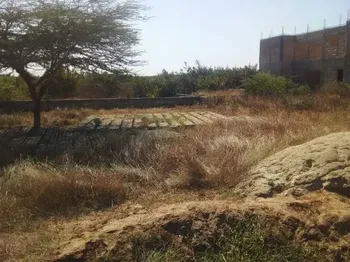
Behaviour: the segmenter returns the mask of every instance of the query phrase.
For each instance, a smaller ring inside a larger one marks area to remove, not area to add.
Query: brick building
[[[330,81],[342,81],[350,83],[350,20],[346,25],[298,35],[283,35],[261,40],[260,45],[260,70],[264,72],[270,72],[273,74],[289,77],[293,76],[298,82],[307,83],[311,85],[315,85]]]

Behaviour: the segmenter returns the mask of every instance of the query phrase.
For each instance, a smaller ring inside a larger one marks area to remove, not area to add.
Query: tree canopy
[[[61,68],[69,68],[83,72],[115,72],[126,71],[128,66],[139,64],[137,58],[140,53],[137,49],[140,39],[140,33],[134,22],[146,19],[143,15],[145,7],[137,1],[129,0],[121,2],[110,0],[0,0],[0,69],[5,70],[12,69],[20,75],[28,86],[31,97],[34,102],[34,126],[40,126],[40,101],[45,91],[42,84]]]

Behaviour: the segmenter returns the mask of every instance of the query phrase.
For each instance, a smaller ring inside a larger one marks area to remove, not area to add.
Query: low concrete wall
[[[119,99],[112,98],[106,99],[72,99],[50,100],[46,100],[42,101],[41,106],[42,110],[45,111],[56,109],[90,108],[101,109],[126,108],[142,108],[163,107],[186,106],[194,105],[202,102],[202,98],[199,96],[183,96],[179,97],[151,98],[141,98]],[[33,107],[33,101],[0,101],[0,109],[6,112],[27,111],[31,111]]]

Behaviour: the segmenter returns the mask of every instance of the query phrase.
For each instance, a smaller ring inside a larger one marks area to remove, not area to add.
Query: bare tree
[[[0,69],[13,69],[23,78],[29,89],[31,98],[34,104],[34,127],[40,127],[40,103],[45,92],[43,82],[50,78],[57,70],[66,67],[82,72],[113,72],[126,70],[128,66],[138,64],[136,57],[141,53],[135,49],[139,43],[139,31],[135,26],[135,22],[146,19],[142,14],[146,8],[137,1],[128,0],[121,2],[110,0],[0,0]]]

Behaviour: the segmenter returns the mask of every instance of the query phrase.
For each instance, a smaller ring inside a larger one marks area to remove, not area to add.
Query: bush
[[[0,100],[19,100],[28,99],[29,97],[29,93],[27,87],[24,83],[22,79],[17,77],[5,75],[1,76],[0,77]]]
[[[242,68],[214,67],[210,67],[202,66],[197,60],[196,66],[189,67],[185,63],[185,68],[180,71],[181,80],[179,87],[180,90],[185,93],[189,93],[194,92],[200,90],[209,90],[213,91],[220,90],[232,89],[236,89],[241,87],[241,82],[245,77],[255,75],[257,71],[257,66],[246,66]]]
[[[178,79],[177,75],[173,73],[169,73],[165,70],[163,70],[162,73],[155,77],[154,78],[152,82],[152,83],[158,91],[159,90],[158,96],[161,97],[170,97],[175,96],[178,92]]]
[[[196,66],[186,66],[177,72],[168,72],[164,70],[160,74],[153,76],[140,76],[128,74],[117,74],[103,73],[79,74],[65,69],[61,69],[43,84],[46,91],[45,98],[68,98],[72,97],[89,98],[136,97],[171,97],[180,94],[190,94],[199,90],[211,90],[211,91],[241,88],[241,82],[245,77],[255,75],[257,71],[256,66],[248,66],[241,68],[208,67],[202,65],[197,61]],[[11,100],[26,99],[30,98],[25,84],[18,78],[14,77],[4,76],[0,81],[0,99]]]
[[[163,72],[157,76],[149,77],[144,76],[144,77],[137,76],[132,80],[131,86],[134,91],[134,96],[139,97],[148,97],[152,98],[159,97],[171,97],[177,95],[177,89],[178,85],[177,81],[177,77],[174,73],[169,73],[164,69]]]
[[[223,80],[218,76],[214,75],[210,76],[208,76],[200,78],[198,82],[198,89],[201,90],[208,90],[212,91],[225,89],[225,85]]]
[[[137,76],[135,77],[134,77],[131,83],[131,85],[133,92],[134,96],[139,97],[157,97],[159,94],[159,89],[153,85],[152,86],[151,79],[148,77],[141,77]]]
[[[65,98],[74,97],[76,94],[77,87],[78,81],[78,75],[69,71],[70,70],[63,70],[63,69],[58,71],[47,80],[43,83],[43,88],[47,89],[46,90],[46,98]]]
[[[290,79],[280,76],[275,76],[265,73],[261,72],[253,76],[246,78],[242,81],[243,87],[248,94],[263,96],[274,96],[278,97],[282,96],[289,95],[305,94],[310,92],[310,88],[307,86],[300,86],[295,83]]]
[[[170,73],[165,70],[163,70],[161,74],[149,77],[143,76],[145,77],[135,76],[131,82],[131,86],[134,91],[134,96],[139,97],[169,97],[174,96],[180,93],[185,94],[190,94],[199,90],[209,90],[213,91],[218,90],[241,88],[241,82],[244,77],[254,75],[256,72],[256,66],[247,66],[243,68],[232,68],[210,67],[202,66],[198,61],[196,66],[191,67],[186,65],[178,72],[174,72]]]
[[[96,97],[109,98],[118,96],[121,89],[121,84],[119,80],[117,75],[113,74],[100,74],[95,73],[81,77],[79,83],[79,87],[78,89],[80,93],[88,96],[93,98]]]
[[[311,88],[307,85],[301,85],[289,90],[289,94],[294,95],[305,95],[310,94],[311,90]]]
[[[321,88],[321,92],[328,94],[333,95],[344,97],[349,97],[350,95],[350,84],[349,84],[342,82],[331,82],[324,84]]]

